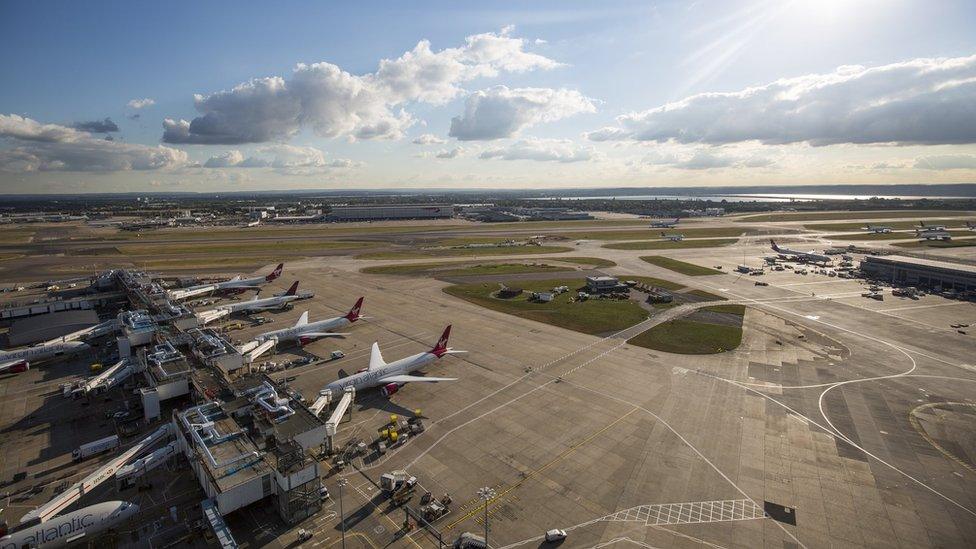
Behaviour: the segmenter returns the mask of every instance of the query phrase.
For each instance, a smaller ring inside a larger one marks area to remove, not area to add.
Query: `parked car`
[[[567,538],[567,534],[564,530],[558,529],[551,529],[545,533],[545,541],[549,542],[561,541]]]

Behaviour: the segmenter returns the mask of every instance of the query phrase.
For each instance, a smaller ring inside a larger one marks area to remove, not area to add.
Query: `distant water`
[[[570,197],[560,196],[533,198],[529,200],[614,200],[635,201],[662,200],[690,200],[740,202],[808,202],[824,200],[867,200],[873,198],[909,200],[927,198],[950,199],[963,199],[972,197],[947,196],[930,197],[924,196],[896,195],[883,196],[879,195],[825,194],[730,194],[713,196],[699,195],[616,195],[594,196],[574,196]]]

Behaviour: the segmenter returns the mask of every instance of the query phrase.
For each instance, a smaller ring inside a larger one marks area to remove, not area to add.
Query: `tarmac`
[[[320,340],[301,349],[285,346],[261,360],[286,360],[307,354],[323,359],[278,373],[311,400],[327,382],[367,366],[371,342],[378,341],[388,362],[430,348],[446,324],[454,325],[450,344],[469,353],[448,356],[427,367],[426,374],[460,378],[456,383],[408,384],[388,400],[373,392],[362,394],[337,438],[372,440],[391,413],[411,416],[418,408],[426,419],[427,431],[379,457],[370,455],[324,477],[332,496],[321,513],[290,529],[269,508],[253,506],[226,517],[238,541],[251,547],[297,547],[298,527],[314,533],[301,547],[330,547],[344,540],[348,547],[436,547],[438,533],[448,545],[465,530],[484,535],[486,510],[491,547],[540,547],[544,531],[559,527],[569,532],[564,547],[970,547],[976,545],[976,467],[971,416],[976,396],[976,341],[948,324],[976,322],[976,305],[929,295],[916,301],[885,295],[884,301],[865,300],[863,281],[768,271],[761,279],[730,272],[742,262],[758,267],[769,246],[766,235],[721,248],[638,251],[606,249],[603,241],[585,240],[564,255],[602,257],[618,264],[601,272],[669,279],[747,305],[742,346],[731,352],[705,356],[673,355],[627,345],[625,340],[662,320],[656,317],[609,337],[590,336],[479,307],[444,294],[441,279],[360,274],[362,266],[397,262],[355,260],[348,256],[317,257],[289,262],[276,290],[297,279],[317,296],[285,312],[262,314],[275,322],[230,333],[237,340],[292,324],[306,308],[312,321],[343,314],[364,294],[367,319],[346,329],[348,338]],[[86,360],[0,377],[3,490],[32,494],[2,513],[9,520],[49,497],[61,475],[80,475],[84,468],[70,464],[70,449],[106,429],[84,417],[96,415],[54,393],[65,378],[85,374]],[[405,516],[375,488],[380,473],[407,469],[435,497],[451,494],[451,513],[430,525],[399,534]],[[152,489],[137,492],[148,509],[135,527],[164,539],[182,524],[165,518],[172,504],[189,507],[201,494],[190,476],[161,472]],[[663,255],[709,267],[721,265],[726,274],[690,277],[642,262],[639,255]],[[809,250],[828,246],[817,233],[794,235],[788,246]],[[758,224],[775,235],[799,230],[799,223]],[[476,491],[492,487],[496,494],[485,506]],[[972,249],[959,248],[937,252],[972,258]],[[324,360],[333,349],[346,352],[341,361]],[[90,501],[116,496],[110,486]],[[347,480],[339,511],[339,478]],[[723,226],[733,222],[723,219],[700,226]]]

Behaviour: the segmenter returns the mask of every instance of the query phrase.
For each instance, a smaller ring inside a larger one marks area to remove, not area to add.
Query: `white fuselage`
[[[282,308],[290,302],[299,298],[295,295],[284,295],[268,298],[251,300],[237,303],[233,303],[219,306],[217,309],[229,310],[232,313],[246,311],[257,311]]]
[[[299,339],[302,335],[310,333],[320,333],[348,326],[352,323],[347,317],[337,317],[329,319],[310,323],[299,326],[266,332],[259,335],[254,339],[262,341],[275,338],[280,342],[295,340]]]
[[[814,263],[828,263],[832,261],[829,256],[819,254],[811,252],[805,252],[793,250],[786,248],[779,248],[778,253],[782,255],[791,256],[795,257],[797,260]]]
[[[927,240],[947,240],[951,238],[951,233],[943,229],[929,228],[931,229],[917,230],[917,236]]]
[[[423,352],[387,364],[373,370],[360,372],[331,383],[326,386],[325,390],[332,392],[333,398],[341,395],[346,387],[352,387],[358,392],[363,389],[377,387],[385,383],[380,380],[392,376],[409,374],[440,358],[436,354],[429,352]]]
[[[86,343],[75,341],[69,341],[36,346],[18,350],[10,351],[0,351],[0,366],[22,362],[32,362],[56,357],[65,354],[70,354],[80,352],[89,348]]]
[[[51,548],[62,547],[75,540],[91,541],[94,535],[125,522],[139,511],[139,506],[128,502],[110,501],[97,504],[63,515],[53,517],[46,521],[30,526],[24,527],[0,538],[0,549],[19,549],[23,547]]]

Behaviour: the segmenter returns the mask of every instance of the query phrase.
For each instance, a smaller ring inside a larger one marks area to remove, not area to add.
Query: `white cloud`
[[[699,94],[646,111],[618,117],[616,126],[590,132],[587,137],[596,141],[628,139],[643,141],[720,144],[757,140],[767,144],[807,142],[813,145],[826,145],[842,143],[957,144],[976,143],[976,56],[960,58],[925,58],[871,68],[844,66],[829,74],[815,74],[781,80],[736,92]]]
[[[423,134],[412,140],[413,144],[421,145],[442,144],[447,141],[434,135],[429,133],[427,134]]]
[[[502,72],[520,72],[558,67],[559,63],[540,55],[524,51],[526,41],[510,36],[511,27],[500,32],[469,36],[461,47],[433,51],[428,41],[422,41],[412,50],[395,59],[382,59],[375,74],[354,75],[333,64],[325,62],[297,65],[290,78],[274,77],[256,78],[225,91],[195,96],[195,107],[202,114],[191,121],[167,119],[164,123],[163,141],[173,143],[226,144],[256,143],[287,140],[305,126],[324,137],[347,136],[354,139],[397,139],[416,121],[402,106],[412,102],[442,104],[462,93],[461,84],[475,78],[496,76]]]
[[[151,98],[145,98],[141,99],[134,99],[130,100],[127,104],[128,107],[136,110],[151,106],[155,104],[155,100]]]
[[[205,167],[212,168],[233,167],[238,165],[244,161],[244,155],[239,150],[230,150],[223,153],[213,156],[207,160],[204,164]]]
[[[12,147],[0,150],[0,170],[12,172],[59,171],[106,171],[170,169],[187,165],[187,156],[184,151],[164,146],[151,146],[124,143],[95,137],[86,132],[55,124],[42,124],[32,119],[13,115],[0,115],[0,139],[14,143]]]
[[[464,114],[452,119],[449,135],[460,140],[489,140],[510,137],[527,127],[541,123],[554,121],[581,113],[591,113],[596,111],[593,100],[574,90],[541,88],[509,88],[505,86],[497,86],[473,93],[466,98]]]
[[[463,152],[463,148],[457,147],[452,149],[439,151],[435,156],[439,159],[453,159],[459,156]]]
[[[571,141],[567,140],[535,139],[518,140],[506,146],[489,149],[482,152],[479,157],[485,159],[518,160],[547,161],[567,163],[595,160],[598,156],[592,147],[580,147]]]
[[[759,155],[743,156],[718,152],[708,149],[698,149],[688,152],[679,154],[671,153],[662,153],[658,151],[651,151],[640,160],[640,164],[673,168],[685,170],[707,170],[729,168],[767,168],[775,165],[775,160]]]
[[[976,155],[966,154],[949,154],[945,155],[936,155],[920,157],[915,160],[914,167],[917,169],[934,170],[976,169]]]

